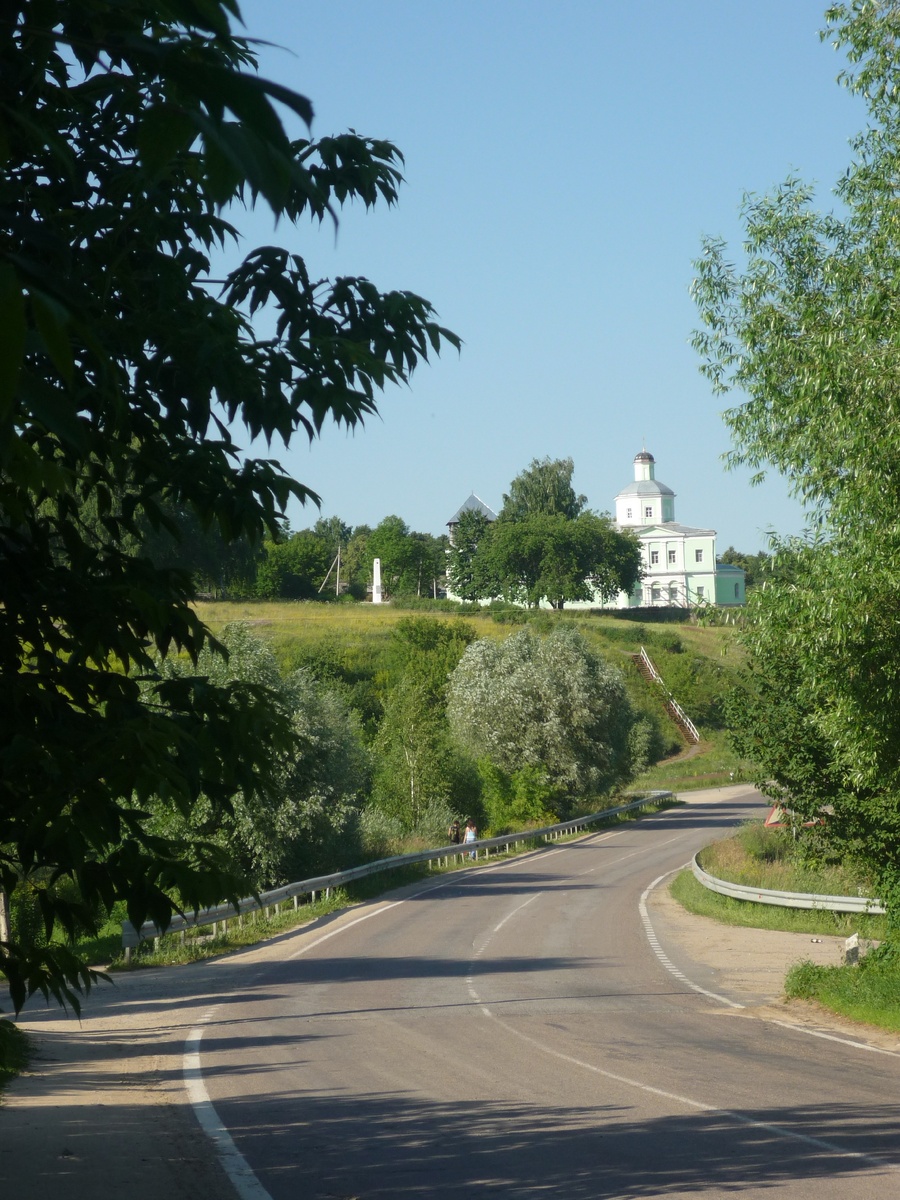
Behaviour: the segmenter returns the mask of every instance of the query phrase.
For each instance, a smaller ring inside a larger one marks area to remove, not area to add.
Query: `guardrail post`
[[[406,862],[428,862],[431,870],[435,861],[445,868],[465,866],[469,860],[490,859],[492,850],[509,855],[515,853],[520,843],[530,842],[537,847],[555,842],[615,817],[619,813],[652,805],[671,792],[657,792],[628,802],[616,808],[603,811],[559,825],[483,840],[484,844],[466,851],[461,847],[435,849],[387,859],[278,888],[257,898],[246,898],[238,904],[224,904],[186,918],[176,917],[171,932],[180,932],[181,940],[185,939],[184,926],[196,928],[212,926],[212,938],[219,937],[219,923],[223,937],[228,932],[228,920],[237,917],[239,928],[244,929],[246,913],[255,925],[258,920],[257,912],[264,911],[265,919],[280,912],[280,904],[291,898],[295,912],[302,903],[315,905],[321,893],[330,900],[334,888],[345,882],[381,871],[391,870]],[[149,921],[141,931],[126,922],[122,922],[122,943],[125,962],[131,961],[133,949],[152,938],[155,951],[160,949],[160,933]],[[866,908],[873,902],[863,901]]]

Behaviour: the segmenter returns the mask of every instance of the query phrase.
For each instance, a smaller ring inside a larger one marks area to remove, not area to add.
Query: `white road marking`
[[[660,876],[649,885],[641,895],[639,903],[639,913],[649,943],[657,959],[665,969],[687,987],[707,997],[732,1008],[742,1009],[746,1006],[725,996],[708,990],[693,982],[671,962],[662,950],[650,920],[646,902],[649,895],[660,882],[683,868],[679,867]]]
[[[777,1025],[790,1030],[801,1032],[807,1035],[835,1042],[863,1050],[893,1057],[900,1058],[900,1053],[851,1039],[845,1038],[818,1030],[778,1020],[774,1018],[761,1018],[769,1023]]]
[[[788,1138],[834,1154],[839,1157],[859,1160],[893,1173],[900,1172],[900,1168],[874,1156],[850,1150],[828,1141],[803,1134],[787,1128],[759,1121],[739,1112],[704,1103],[686,1096],[664,1090],[626,1076],[611,1072],[578,1058],[550,1048],[537,1039],[533,1038],[496,1016],[485,1003],[482,998],[478,997],[481,1011],[509,1033],[546,1054],[611,1080],[653,1095],[676,1102],[692,1109],[729,1118],[740,1124],[775,1135]]]
[[[199,1124],[213,1143],[221,1164],[241,1200],[272,1200],[271,1195],[261,1184],[222,1123],[211,1101],[203,1080],[200,1047],[204,1029],[199,1026],[192,1030],[186,1042],[183,1058],[183,1072],[185,1087]]]
[[[639,901],[639,911],[648,941],[655,955],[663,967],[687,987],[715,1001],[736,1009],[744,1009],[746,1006],[718,993],[707,990],[692,981],[674,965],[661,949],[650,919],[646,901],[650,894],[663,880],[690,865],[690,863],[660,876],[645,889]],[[900,1058],[900,1053],[851,1039],[768,1017],[760,1017],[764,1022],[777,1025],[799,1033],[831,1041],[854,1048],[891,1057]]]
[[[497,1016],[474,986],[474,973],[470,972],[466,980],[470,996],[487,1018],[492,1020],[509,1033],[545,1054],[611,1080],[650,1094],[673,1101],[698,1111],[717,1114],[749,1127],[794,1140],[845,1158],[855,1159],[894,1173],[900,1172],[899,1168],[876,1157],[847,1149],[829,1141],[809,1136],[787,1128],[760,1121],[733,1110],[726,1109],[658,1088],[635,1079],[609,1071],[594,1064],[551,1048],[538,1039],[534,1038]],[[655,950],[660,960],[668,964],[667,969],[698,992],[738,1008],[743,1006],[693,984],[675,968],[657,946]],[[530,899],[521,905],[496,926],[477,953],[476,958],[482,954],[493,936],[502,925]],[[646,898],[655,886],[673,872],[668,872],[657,879],[646,889],[641,898],[641,904],[646,912]],[[648,916],[645,928],[650,924]]]

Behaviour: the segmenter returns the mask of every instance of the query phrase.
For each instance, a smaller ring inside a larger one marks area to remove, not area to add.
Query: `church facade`
[[[619,528],[633,530],[641,546],[643,577],[630,594],[622,592],[613,600],[604,604],[599,595],[592,601],[571,601],[565,606],[569,609],[659,607],[673,606],[689,608],[708,606],[729,607],[743,605],[746,599],[745,572],[740,568],[716,560],[716,530],[682,525],[675,520],[675,491],[655,478],[655,459],[645,448],[634,459],[634,479],[615,496],[615,522]],[[496,519],[496,514],[473,492],[448,522],[450,542],[454,544],[456,527],[462,514],[468,511],[478,511],[490,520]],[[455,598],[448,589],[448,597]]]
[[[711,604],[724,607],[742,605],[746,599],[744,570],[716,560],[716,530],[682,525],[675,520],[675,492],[655,477],[655,458],[644,449],[634,459],[634,480],[623,488],[615,497],[615,521],[620,528],[633,530],[641,545],[644,577],[631,594],[621,593],[611,606],[619,608],[667,606],[693,607]]]

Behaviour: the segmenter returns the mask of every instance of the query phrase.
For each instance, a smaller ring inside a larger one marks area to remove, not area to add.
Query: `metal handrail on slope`
[[[692,863],[693,874],[701,885],[712,891],[741,900],[785,907],[838,912],[884,914],[885,910],[879,900],[863,897],[847,897],[808,893],[800,893],[770,889],[755,888],[722,880],[709,874],[699,865],[698,857],[694,856]]]
[[[667,704],[674,710],[696,744],[701,740],[697,728],[672,695],[643,646],[641,646],[639,656],[653,679],[663,690],[667,698]]]
[[[158,938],[162,933],[173,933],[196,927],[215,926],[246,913],[273,908],[289,900],[298,909],[300,896],[311,895],[314,901],[318,892],[330,893],[331,888],[371,875],[403,866],[443,859],[460,858],[483,851],[488,858],[492,849],[508,849],[519,842],[541,837],[548,837],[554,840],[622,813],[638,809],[672,796],[672,791],[656,790],[643,793],[640,798],[627,804],[540,829],[502,835],[498,837],[395,856],[330,874],[286,885],[239,901],[236,905],[230,903],[182,916],[176,915],[164,931],[152,922],[146,922],[138,929],[128,921],[122,923],[122,943],[126,961],[130,959],[131,950],[145,940]]]

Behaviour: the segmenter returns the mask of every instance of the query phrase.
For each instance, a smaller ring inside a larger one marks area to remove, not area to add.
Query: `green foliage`
[[[721,729],[725,722],[725,709],[734,684],[734,677],[722,666],[701,655],[685,653],[679,638],[675,637],[667,647],[662,639],[658,649],[654,648],[654,662],[669,691],[696,724],[711,729]]]
[[[640,576],[640,549],[632,534],[616,530],[609,518],[583,509],[587,498],[575,495],[571,485],[572,460],[536,460],[513,481],[499,518],[493,522],[476,510],[463,513],[454,530],[447,575],[451,592],[466,600],[503,598],[506,602],[536,607],[545,601],[555,608],[562,608],[566,600],[603,601],[631,588]]]
[[[558,797],[543,768],[535,766],[526,766],[511,772],[504,771],[488,759],[481,759],[477,765],[482,786],[482,802],[487,827],[491,836],[532,826],[541,827],[554,823]]]
[[[293,735],[292,748],[273,765],[271,782],[265,793],[237,793],[228,814],[218,814],[202,795],[186,817],[161,797],[153,805],[155,827],[175,840],[209,839],[231,857],[252,886],[260,889],[352,864],[359,845],[355,835],[358,813],[368,782],[369,761],[361,741],[358,724],[339,695],[316,682],[308,671],[299,670],[283,679],[272,651],[243,624],[227,626],[220,637],[228,658],[204,650],[197,663],[213,686],[223,687],[236,680],[262,688],[290,724]],[[176,676],[184,667],[169,660],[165,669]]]
[[[855,966],[828,967],[806,962],[795,965],[788,973],[785,983],[785,992],[788,997],[812,1000],[844,1016],[894,1031],[900,1031],[900,1007],[897,1000],[900,995],[900,966],[895,962],[887,963],[869,954]]]
[[[543,639],[524,628],[500,644],[486,638],[470,644],[451,678],[448,713],[452,729],[461,742],[477,759],[486,758],[509,777],[524,769],[541,773],[553,798],[553,811],[563,817],[576,799],[607,792],[626,783],[633,776],[629,740],[634,718],[621,675],[592,652],[576,628],[562,624]]]
[[[846,52],[851,65],[841,79],[868,107],[868,128],[853,141],[854,160],[836,187],[842,215],[816,213],[811,188],[792,177],[771,196],[747,198],[744,205],[747,259],[741,270],[729,263],[722,243],[707,242],[693,289],[706,327],[694,338],[716,392],[739,391],[746,399],[725,414],[735,442],[732,462],[780,471],[809,509],[815,529],[805,541],[774,548],[788,570],[753,590],[743,638],[753,657],[745,683],[745,702],[732,706],[737,743],[758,760],[760,784],[801,816],[812,817],[828,806],[828,837],[843,853],[867,859],[897,923],[900,919],[900,626],[896,618],[896,564],[900,546],[896,516],[900,495],[896,314],[900,300],[900,198],[895,185],[900,142],[900,106],[897,89],[899,13],[887,0],[858,0],[829,8],[825,35]]]
[[[257,569],[254,593],[262,598],[311,599],[316,597],[332,560],[332,556],[328,544],[311,530],[304,530],[290,536],[286,541],[280,542],[267,541],[264,545],[264,556]]]
[[[510,521],[520,521],[533,516],[557,516],[573,521],[583,510],[587,502],[587,497],[575,494],[571,482],[574,466],[572,459],[554,460],[546,457],[541,460],[536,459],[511,482],[509,494],[503,496],[504,503],[502,514]]]
[[[751,887],[832,895],[873,895],[873,882],[861,867],[828,851],[818,834],[819,827],[799,826],[768,828],[759,820],[742,826],[735,834],[704,848],[699,857],[702,866],[714,876]]]
[[[498,591],[507,599],[535,607],[545,599],[554,607],[561,608],[566,600],[600,601],[610,599],[621,590],[630,590],[640,575],[640,553],[635,538],[614,529],[609,519],[585,511],[573,519],[559,514],[531,514],[511,520],[502,513],[480,545],[476,561],[487,560],[487,570],[482,569],[483,575],[496,578]]]
[[[24,1031],[10,1021],[0,1020],[0,1093],[6,1084],[27,1066],[30,1056],[30,1044]]]
[[[483,512],[473,509],[461,513],[453,534],[447,558],[447,579],[449,590],[463,601],[473,601],[498,595],[499,585],[491,573],[489,556],[478,554],[479,548],[489,534],[491,521]]]
[[[747,590],[777,575],[779,568],[778,559],[770,553],[760,551],[752,555],[739,552],[733,546],[729,546],[719,557],[722,562],[740,567],[745,573],[745,582]]]
[[[637,716],[629,734],[629,752],[632,762],[632,770],[636,778],[668,753],[678,748],[673,735],[667,738],[661,729],[659,720],[652,715]]]
[[[369,535],[367,548],[370,555],[381,560],[382,583],[385,592],[388,596],[402,589],[402,581],[411,568],[412,559],[409,526],[398,516],[392,515],[384,518]]]
[[[423,618],[404,618],[395,626],[392,671],[388,683],[383,716],[374,745],[377,760],[371,803],[400,822],[404,831],[446,829],[452,816],[477,810],[479,785],[474,765],[452,742],[446,716],[448,677],[476,635],[472,627],[460,622],[447,623]]]
[[[213,644],[191,605],[195,582],[184,568],[159,566],[142,546],[149,530],[178,534],[180,513],[192,513],[202,531],[217,528],[225,543],[275,536],[288,499],[315,498],[273,460],[244,457],[234,432],[287,443],[297,432],[313,438],[329,418],[353,427],[375,410],[379,389],[406,380],[417,363],[458,338],[439,327],[428,302],[408,292],[381,293],[368,279],[311,280],[300,254],[274,246],[251,249],[222,284],[212,282],[212,256],[239,238],[225,214],[262,202],[284,223],[331,218],[343,202],[395,202],[403,158],[391,143],[350,134],[316,140],[288,138],[275,104],[310,122],[309,100],[257,75],[252,43],[231,33],[232,0],[93,0],[23,0],[6,6],[0,37],[0,103],[4,116],[0,213],[0,671],[7,682],[0,704],[0,887],[11,893],[33,880],[48,933],[58,924],[71,935],[95,908],[125,898],[131,921],[169,920],[175,900],[202,907],[243,887],[214,842],[183,842],[151,830],[145,810],[159,796],[187,825],[202,796],[212,826],[230,818],[233,796],[263,795],[297,733],[262,687],[237,681],[220,686],[201,673],[163,674],[158,657],[180,648],[193,660]],[[73,1003],[92,978],[66,947],[3,944],[0,961],[17,1008],[33,990]],[[77,882],[78,902],[58,897],[42,880],[46,871]],[[252,320],[267,305],[274,311],[273,334],[262,340]]]
[[[446,554],[446,538],[411,531],[406,523],[400,517],[393,515],[383,519],[368,536],[366,545],[370,569],[372,557],[381,559],[382,581],[387,596],[404,595],[423,595],[436,596],[438,586],[444,575]]]

